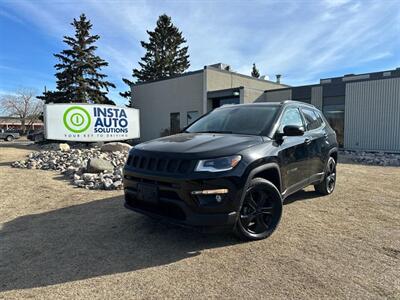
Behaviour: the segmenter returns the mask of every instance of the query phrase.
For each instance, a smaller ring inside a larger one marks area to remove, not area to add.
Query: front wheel
[[[315,190],[319,193],[323,195],[328,195],[332,193],[334,191],[336,182],[336,162],[334,158],[333,157],[329,157],[326,167],[325,173],[323,181],[316,185],[314,185]]]
[[[244,199],[235,228],[235,233],[241,240],[258,240],[263,239],[269,236],[274,232],[278,225],[282,214],[282,201],[281,196],[277,188],[270,182],[261,178],[254,178],[251,182],[245,194]]]
[[[10,135],[6,137],[6,141],[10,142],[13,141],[14,137]]]

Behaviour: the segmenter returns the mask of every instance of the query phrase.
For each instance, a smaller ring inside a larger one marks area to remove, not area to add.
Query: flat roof
[[[321,78],[319,83],[304,85],[288,87],[273,89],[265,90],[264,93],[268,93],[287,90],[293,90],[291,89],[310,87],[310,88],[318,86],[323,86],[332,84],[335,85],[363,81],[379,80],[384,79],[395,78],[400,77],[400,67],[395,69],[386,70],[382,71],[358,74],[348,74],[341,76],[337,77]],[[344,80],[347,78],[351,78],[352,79]]]
[[[159,79],[143,82],[139,82],[132,85],[133,86],[138,86],[151,83],[168,80],[174,79],[186,76],[195,75],[193,74],[201,73],[206,69],[211,69],[211,70],[220,72],[225,73],[234,74],[234,75],[266,83],[274,84],[278,86],[282,86],[283,88],[287,87],[291,87],[290,86],[282,83],[278,83],[273,81],[257,78],[247,75],[231,71],[226,70],[222,70],[222,69],[210,66],[205,66],[203,69],[186,72],[185,73],[165,78]]]

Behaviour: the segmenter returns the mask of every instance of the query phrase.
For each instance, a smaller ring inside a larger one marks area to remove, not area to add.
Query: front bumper
[[[137,172],[129,168],[124,168],[124,175],[125,207],[134,211],[156,218],[160,218],[179,225],[201,227],[226,227],[232,228],[236,222],[243,189],[243,184],[240,178],[232,177],[214,178],[200,177],[196,173],[196,178],[187,178]],[[138,190],[137,186],[141,183],[153,184],[158,187],[159,200],[156,203],[147,201],[139,200],[137,196]],[[220,189],[222,188],[229,189],[228,193],[223,195],[220,204],[213,200],[212,196],[200,196],[191,194],[192,191],[211,189]]]

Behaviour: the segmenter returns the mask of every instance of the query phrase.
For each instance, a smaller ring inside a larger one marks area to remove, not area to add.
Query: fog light
[[[221,194],[226,194],[228,193],[228,189],[216,189],[212,190],[208,190],[194,191],[191,192],[192,195],[204,195]]]

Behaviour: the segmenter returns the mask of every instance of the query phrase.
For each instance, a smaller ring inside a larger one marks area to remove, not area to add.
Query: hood
[[[255,136],[231,134],[199,133],[183,133],[174,135],[157,139],[137,145],[133,148],[140,150],[169,153],[184,154],[190,154],[198,156],[211,157],[215,157],[234,154],[253,146],[263,142],[263,138],[260,136]]]

